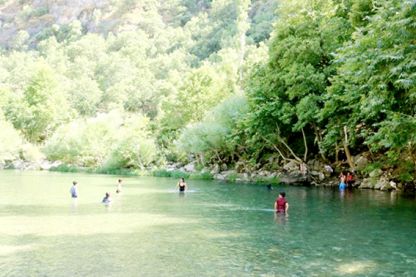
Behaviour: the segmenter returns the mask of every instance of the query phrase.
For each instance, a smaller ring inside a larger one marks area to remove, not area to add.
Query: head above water
[[[279,195],[280,197],[284,198],[286,195],[286,193],[284,192],[280,192]]]
[[[118,182],[121,183],[122,181],[122,179],[118,179]]]

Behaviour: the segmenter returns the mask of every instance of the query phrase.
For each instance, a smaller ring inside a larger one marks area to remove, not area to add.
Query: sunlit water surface
[[[0,276],[362,276],[416,276],[416,208],[415,199],[402,197],[396,194],[373,191],[355,191],[342,194],[336,190],[299,187],[283,187],[268,191],[263,185],[238,185],[208,181],[188,181],[191,191],[182,195],[175,191],[176,180],[162,178],[138,177],[124,178],[123,192],[119,195],[115,194],[117,177],[113,176],[35,172],[0,171]],[[275,197],[281,189],[287,192],[290,209],[288,216],[275,215],[272,208]],[[75,202],[70,198],[69,191],[73,179],[79,181],[79,199]],[[111,192],[113,200],[112,205],[107,207],[99,203],[106,192]]]

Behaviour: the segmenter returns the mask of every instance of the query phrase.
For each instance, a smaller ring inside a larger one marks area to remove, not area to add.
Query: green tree
[[[36,70],[24,91],[22,96],[18,99],[10,99],[8,104],[5,108],[6,118],[12,122],[16,129],[20,130],[29,141],[34,142],[41,142],[52,133],[56,126],[64,121],[68,117],[67,110],[67,104],[65,96],[58,91],[58,85],[54,75],[51,69],[44,65],[40,65]]]
[[[334,130],[347,129],[351,145],[358,147],[367,144],[373,151],[378,150],[388,151],[388,155],[394,160],[401,158],[401,153],[407,153],[409,158],[414,160],[414,137],[412,131],[414,127],[416,74],[414,74],[416,53],[414,46],[414,38],[416,34],[414,23],[416,12],[416,4],[412,1],[390,1],[380,4],[366,26],[356,31],[353,35],[353,40],[344,47],[340,49],[337,55],[338,73],[332,80],[332,85],[328,91],[328,97],[321,116],[329,121],[325,129]],[[328,132],[325,136],[325,146],[331,146],[343,140],[343,133]]]

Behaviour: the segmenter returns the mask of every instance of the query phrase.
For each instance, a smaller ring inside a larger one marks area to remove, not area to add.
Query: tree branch
[[[303,127],[301,130],[302,132],[303,138],[305,149],[303,161],[306,162],[308,152],[308,148],[305,134]]]

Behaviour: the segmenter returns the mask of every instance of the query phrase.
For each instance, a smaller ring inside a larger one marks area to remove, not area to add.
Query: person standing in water
[[[77,182],[75,181],[73,181],[73,185],[70,190],[71,197],[73,198],[77,198],[78,196],[78,190],[76,184],[77,186]]]
[[[122,179],[118,179],[117,188],[116,193],[121,193],[122,183]]]
[[[110,195],[107,191],[105,195],[106,196],[102,199],[102,203],[106,204],[110,204],[111,200]]]
[[[347,186],[346,183],[346,177],[343,172],[340,174],[340,178],[339,189],[341,190],[345,190]]]
[[[187,185],[184,179],[185,178],[180,178],[179,183],[178,181],[177,187],[179,188],[179,192],[183,192],[187,189],[188,189]]]
[[[286,202],[285,194],[286,196],[285,192],[280,192],[278,197],[275,202],[274,207],[275,211],[278,213],[287,213],[289,208],[289,205],[287,201]]]

